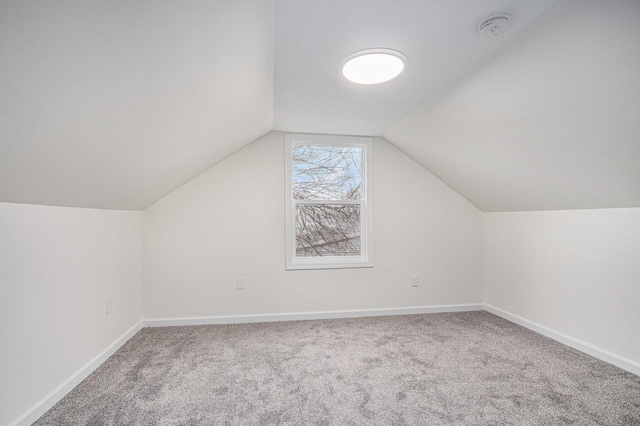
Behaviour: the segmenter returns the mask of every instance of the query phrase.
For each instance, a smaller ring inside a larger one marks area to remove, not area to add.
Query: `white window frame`
[[[372,176],[371,171],[373,144],[373,139],[369,137],[339,136],[299,134],[286,134],[285,139],[285,177],[286,257],[286,270],[313,269],[364,268],[373,267],[372,209]],[[306,200],[294,200],[292,190],[292,149],[294,145],[342,146],[363,148],[362,171],[362,200],[324,200],[320,201]],[[315,256],[304,257],[296,255],[295,208],[297,204],[349,204],[360,205],[360,240],[361,248],[359,256]]]

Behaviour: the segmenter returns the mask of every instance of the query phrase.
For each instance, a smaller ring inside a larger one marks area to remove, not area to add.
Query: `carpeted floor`
[[[640,425],[640,378],[486,312],[470,312],[332,320],[156,328],[145,328],[34,424],[41,425],[473,425]]]

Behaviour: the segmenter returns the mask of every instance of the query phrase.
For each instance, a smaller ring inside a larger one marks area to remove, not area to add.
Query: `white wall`
[[[142,212],[111,211],[0,203],[0,424],[5,425],[28,410],[102,351],[141,319],[142,299]],[[113,313],[105,315],[106,297],[113,297]]]
[[[486,303],[512,314],[640,363],[640,208],[616,209],[495,213],[484,213],[484,263]]]
[[[284,134],[270,133],[206,172],[145,210],[144,251],[144,318],[155,318],[304,312],[475,303],[482,303],[482,213],[404,154],[382,139],[375,139],[373,153],[374,253],[375,267],[366,269],[285,271],[284,210]],[[420,288],[411,288],[408,281],[411,274],[420,275]],[[237,276],[246,277],[246,290],[236,291]]]
[[[284,135],[272,132],[217,165],[148,208],[143,212],[109,211],[0,203],[0,424],[6,424],[31,407],[142,319],[165,318],[411,307],[481,302],[630,359],[640,362],[640,208],[484,214],[384,139],[374,141],[374,269],[284,271]],[[246,291],[235,290],[236,276],[246,277]],[[113,297],[113,314],[104,313],[106,297]],[[409,287],[411,274],[420,275],[420,288]]]

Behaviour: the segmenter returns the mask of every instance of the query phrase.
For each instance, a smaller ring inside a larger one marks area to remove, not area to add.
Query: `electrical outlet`
[[[243,277],[237,277],[237,290],[244,290],[245,288],[245,278]]]
[[[106,299],[106,315],[109,315],[112,311],[112,298],[110,297]]]
[[[417,275],[412,275],[410,280],[412,288],[413,287],[418,287],[419,285],[419,279]]]

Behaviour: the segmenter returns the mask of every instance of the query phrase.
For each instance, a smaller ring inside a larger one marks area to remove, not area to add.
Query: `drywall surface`
[[[557,2],[528,27],[505,42],[491,60],[480,63],[453,87],[443,89],[443,96],[417,109],[385,133],[385,137],[485,212],[634,207],[640,207],[640,182],[638,178],[640,119],[640,2],[636,0],[599,1],[585,0],[563,0]]]
[[[271,130],[273,122],[273,81],[275,30],[275,0],[125,2],[70,0],[62,2],[0,2],[0,70],[0,124],[3,142],[0,146],[0,200],[22,203],[129,210],[141,210],[258,137]]]
[[[373,150],[373,214],[374,268],[285,271],[284,134],[273,132],[261,138],[146,209],[144,215],[144,315],[145,319],[203,316],[306,312],[472,303],[482,302],[482,213],[404,154],[383,139],[375,139]],[[408,278],[414,274],[419,276],[420,286],[412,289]],[[245,290],[236,290],[236,277],[245,277]]]
[[[484,263],[486,303],[510,313],[640,363],[640,228],[640,208],[616,209],[505,213],[484,213]]]
[[[142,212],[111,211],[0,203],[0,424],[5,425],[29,409],[113,342],[141,319],[142,289]],[[106,315],[106,300],[110,296],[113,301],[112,314]]]

